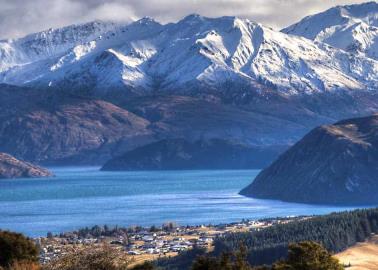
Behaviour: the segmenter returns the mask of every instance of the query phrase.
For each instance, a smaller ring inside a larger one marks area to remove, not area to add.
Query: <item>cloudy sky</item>
[[[364,2],[365,1],[339,0],[0,0],[0,39],[19,36],[53,27],[58,27],[75,23],[87,22],[96,19],[122,21],[130,21],[146,16],[152,17],[159,21],[164,23],[178,20],[188,14],[195,13],[212,17],[226,15],[238,16],[250,19],[278,29],[295,22],[304,16],[322,11],[332,6]]]

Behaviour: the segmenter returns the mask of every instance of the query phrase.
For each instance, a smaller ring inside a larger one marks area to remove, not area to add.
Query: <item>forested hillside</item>
[[[289,243],[305,241],[314,241],[319,243],[332,252],[339,252],[359,242],[363,241],[373,233],[378,233],[378,208],[375,209],[361,210],[333,214],[311,218],[307,220],[273,226],[259,231],[244,233],[232,233],[220,238],[215,241],[215,253],[218,254],[225,251],[234,251],[238,249],[240,244],[244,244],[248,250],[248,260],[254,264],[269,264],[287,255],[287,250]]]
[[[219,238],[214,241],[214,251],[207,255],[220,257],[222,253],[237,253],[241,246],[245,246],[247,259],[250,264],[255,265],[271,264],[279,260],[287,257],[288,248],[291,243],[297,243],[305,241],[313,241],[323,245],[326,249],[332,253],[340,252],[355,244],[368,238],[373,233],[378,233],[378,208],[372,209],[358,210],[313,217],[305,220],[272,226],[262,230],[243,233],[231,233]],[[190,269],[191,264],[196,257],[204,255],[204,251],[199,249],[194,249],[173,258],[160,260],[157,264],[165,269]]]

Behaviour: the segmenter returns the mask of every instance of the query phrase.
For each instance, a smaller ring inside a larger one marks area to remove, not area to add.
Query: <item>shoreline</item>
[[[244,218],[256,220],[266,218],[306,215],[320,215],[338,211],[350,210],[356,207],[346,207],[324,206],[292,203],[270,200],[260,200],[242,196],[237,193],[249,183],[257,171],[215,171],[165,172],[148,174],[124,172],[120,173],[99,173],[98,171],[88,172],[77,167],[73,170],[53,171],[57,176],[52,183],[46,180],[20,181],[8,181],[0,183],[0,208],[5,209],[0,217],[0,228],[20,232],[30,237],[36,237],[45,236],[48,231],[55,233],[74,231],[86,226],[92,226],[99,224],[126,226],[138,225],[145,226],[158,225],[172,220],[182,225],[216,224],[238,222]]]
[[[142,226],[127,227],[109,226],[94,226],[90,228],[82,228],[74,231],[61,233],[54,235],[49,233],[44,237],[36,237],[32,238],[40,249],[40,263],[45,264],[70,252],[76,252],[81,249],[107,244],[116,248],[124,251],[139,263],[145,261],[159,258],[176,256],[181,252],[191,249],[194,247],[199,247],[211,250],[214,239],[228,233],[241,232],[245,232],[267,228],[274,225],[281,224],[308,219],[315,216],[286,216],[288,217],[265,218],[266,219],[252,220],[244,219],[239,222],[224,223],[215,225],[210,224],[206,225],[184,226],[180,226],[173,222],[166,223],[161,226],[142,227]]]

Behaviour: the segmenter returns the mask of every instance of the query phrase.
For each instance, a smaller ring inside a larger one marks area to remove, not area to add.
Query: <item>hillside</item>
[[[274,163],[259,174],[251,185],[242,190],[241,194],[258,198],[273,199],[288,201],[308,203],[360,205],[367,204],[376,204],[378,200],[376,195],[378,188],[378,114],[368,117],[345,120],[332,125],[322,126],[315,129],[308,134],[301,140],[278,158]]]
[[[291,243],[297,243],[303,241],[313,241],[322,244],[329,252],[336,253],[344,251],[360,242],[363,242],[378,232],[377,222],[378,220],[378,211],[375,207],[371,209],[356,210],[319,216],[299,218],[290,222],[285,222],[274,224],[271,226],[257,230],[253,230],[246,232],[230,232],[215,239],[214,244],[214,249],[209,256],[221,256],[222,253],[239,251],[242,243],[245,247],[245,251],[248,261],[253,265],[269,265],[288,256],[287,246]],[[157,265],[165,269],[191,269],[191,262],[199,255],[203,255],[202,249],[194,249],[194,250],[183,252],[177,256],[169,258],[162,258],[158,260]]]
[[[130,112],[104,100],[90,99],[46,91],[15,87],[1,86],[0,91],[0,101],[2,105],[0,109],[0,149],[20,159],[41,163],[95,164],[103,163],[111,157],[111,153],[118,149],[125,151],[132,145],[151,140],[151,131],[147,128],[150,122]]]
[[[18,160],[12,156],[4,153],[0,153],[0,178],[26,178],[43,177],[47,177],[52,176],[52,173],[45,169],[27,162],[22,161]]]
[[[169,139],[160,141],[137,148],[118,157],[112,159],[105,164],[101,170],[108,171],[137,170],[175,170],[198,169],[244,169],[259,168],[267,166],[274,157],[278,155],[279,149],[268,150],[229,141],[217,139],[205,140],[200,140],[193,142],[188,141],[184,139]]]
[[[355,245],[346,250],[335,255],[336,258],[345,265],[352,265],[346,269],[350,270],[374,270],[378,268],[378,236],[374,235],[366,241]]]

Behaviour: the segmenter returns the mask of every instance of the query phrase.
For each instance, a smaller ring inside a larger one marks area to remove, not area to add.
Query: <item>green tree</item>
[[[221,257],[220,258],[220,265],[221,269],[226,270],[232,270],[231,257],[229,253],[222,253]]]
[[[195,261],[192,266],[192,270],[220,270],[223,268],[221,268],[217,259],[217,258],[206,256],[199,256]]]
[[[21,234],[5,231],[0,231],[0,267],[6,268],[16,262],[22,262],[20,261],[29,262],[38,262],[38,255],[39,253],[37,248],[32,241]]]
[[[149,230],[151,232],[157,232],[160,230],[154,225],[152,225]]]
[[[287,260],[279,262],[273,265],[273,270],[343,270],[344,268],[338,261],[337,259],[333,258],[331,254],[323,247],[318,243],[306,241],[295,244],[289,244],[288,256]]]
[[[150,262],[143,262],[145,263],[141,264],[135,266],[130,269],[131,270],[152,270],[156,269],[154,265]]]
[[[266,267],[262,267],[254,268],[248,263],[247,256],[247,250],[244,245],[240,245],[240,247],[238,251],[234,253],[222,253],[220,257],[200,256],[195,260],[191,270],[266,270]]]
[[[246,246],[241,244],[239,249],[240,250],[235,253],[235,265],[234,269],[241,270],[247,270],[252,269],[252,268],[248,262],[247,260],[247,256],[248,252]]]

